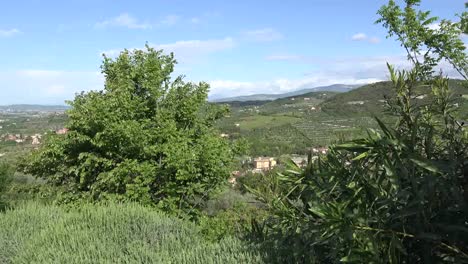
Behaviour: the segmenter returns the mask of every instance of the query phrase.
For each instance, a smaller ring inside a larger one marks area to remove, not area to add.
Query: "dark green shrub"
[[[7,201],[5,199],[4,195],[8,188],[12,180],[12,170],[10,166],[4,163],[0,163],[0,211],[4,210],[7,205]]]
[[[197,222],[201,228],[202,233],[207,239],[217,241],[227,236],[231,236],[244,237],[251,232],[252,222],[260,222],[264,220],[267,213],[264,204],[256,200],[250,193],[242,194],[233,189],[229,188],[215,197],[211,200],[207,202],[203,209],[204,215],[197,219]]]

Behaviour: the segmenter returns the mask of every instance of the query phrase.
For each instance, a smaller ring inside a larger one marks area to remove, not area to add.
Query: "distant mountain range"
[[[368,116],[370,113],[375,114],[383,114],[385,109],[383,101],[385,97],[390,98],[395,95],[395,91],[391,81],[386,81],[365,85],[346,93],[340,93],[326,100],[320,104],[322,112],[338,116],[357,116],[355,115]],[[456,110],[452,114],[457,118],[461,120],[468,120],[468,89],[465,88],[462,80],[451,79],[449,82],[449,86],[452,97],[451,102],[456,106]],[[431,88],[428,86],[421,86],[414,89],[412,93],[419,95],[423,95],[423,97],[417,97],[413,100],[422,104],[428,104],[431,97]]]
[[[244,96],[230,97],[226,98],[222,98],[211,100],[214,102],[223,102],[238,101],[242,102],[249,101],[270,101],[278,99],[290,97],[297,96],[312,92],[326,91],[335,92],[347,92],[356,88],[363,86],[364,85],[353,85],[337,84],[327,86],[323,86],[312,88],[307,88],[291,92],[279,94],[256,94]]]
[[[59,112],[64,111],[70,108],[69,106],[61,105],[47,105],[25,104],[15,104],[13,105],[0,105],[0,111],[19,112],[52,112],[56,111]]]

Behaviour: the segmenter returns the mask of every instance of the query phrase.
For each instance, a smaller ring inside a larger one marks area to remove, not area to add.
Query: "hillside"
[[[360,116],[381,115],[384,111],[384,98],[392,95],[394,92],[390,81],[366,85],[345,93],[338,94],[326,100],[320,104],[322,111],[330,115],[347,117],[354,116]],[[450,87],[452,90],[454,103],[458,103],[459,107],[460,117],[465,119],[468,114],[468,102],[466,98],[468,95],[468,88],[463,87],[461,81],[457,80],[450,80]],[[423,104],[430,98],[430,87],[422,86],[414,93],[419,97],[415,98],[416,102]]]
[[[212,103],[215,104],[226,104],[230,106],[235,108],[244,107],[261,106],[270,102],[272,101],[270,100],[257,100],[255,101],[234,101],[216,102]]]
[[[244,137],[251,143],[251,155],[280,155],[286,153],[306,153],[306,147],[329,144],[340,139],[350,139],[361,133],[363,127],[370,127],[374,125],[369,118],[348,118],[344,119],[321,112],[319,106],[323,101],[328,100],[340,94],[336,92],[311,92],[300,95],[268,101],[227,102],[223,103],[231,106],[231,115],[217,122],[217,127],[224,133],[228,134],[231,138]]]
[[[283,153],[302,153],[307,146],[318,145],[326,145],[341,140],[352,139],[364,135],[367,128],[377,128],[377,124],[373,118],[374,115],[381,116],[385,123],[393,123],[393,118],[387,115],[384,118],[384,96],[391,96],[394,92],[390,82],[380,82],[361,87],[345,93],[331,92],[312,92],[296,96],[292,96],[269,101],[223,102],[231,106],[231,116],[219,121],[217,125],[220,130],[234,138],[241,136],[247,139],[252,143],[251,149],[253,155],[275,155]],[[468,97],[468,89],[462,87],[461,82],[456,80],[450,80],[453,95],[454,103],[458,103],[457,119],[468,120],[468,105],[466,97]],[[428,103],[430,87],[423,87],[416,90],[416,95],[423,95],[414,99],[416,103],[421,104]]]
[[[339,92],[323,91],[319,92],[310,92],[300,95],[287,97],[278,99],[273,101],[267,102],[260,108],[263,113],[283,113],[287,112],[292,113],[305,113],[316,110],[319,104],[328,99],[330,99],[339,94]]]
[[[272,101],[277,99],[286,98],[290,97],[303,95],[308,93],[325,91],[332,92],[347,92],[352,90],[361,86],[362,85],[353,85],[337,84],[327,86],[323,86],[311,88],[306,88],[291,92],[279,94],[256,94],[244,96],[233,97],[217,99],[213,100],[214,102],[247,101]]]
[[[244,108],[261,109],[262,112],[268,112],[273,113],[285,112],[284,109],[291,110],[297,110],[302,111],[307,108],[314,106],[316,106],[325,100],[330,99],[340,92],[322,91],[324,92],[310,92],[302,94],[295,96],[290,96],[273,100],[265,100],[243,101],[230,101],[216,102],[216,104],[225,104],[229,105],[232,109],[237,110],[240,108]]]

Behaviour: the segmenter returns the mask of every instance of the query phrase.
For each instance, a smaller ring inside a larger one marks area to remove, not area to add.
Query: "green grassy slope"
[[[29,203],[19,208],[0,215],[0,263],[157,263],[263,263],[259,253],[255,252],[253,248],[234,238],[227,238],[215,243],[205,241],[194,224],[166,216],[152,209],[132,204],[128,205],[85,205],[77,209],[66,209],[56,206],[46,206],[35,203]]]

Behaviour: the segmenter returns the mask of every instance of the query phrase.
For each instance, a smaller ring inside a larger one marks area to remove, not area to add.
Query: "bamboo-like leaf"
[[[355,161],[360,160],[368,156],[369,154],[369,152],[364,152],[362,153],[356,157],[351,160]]]
[[[441,172],[434,163],[429,160],[420,158],[410,158],[411,161],[418,166],[431,172],[441,174]]]

